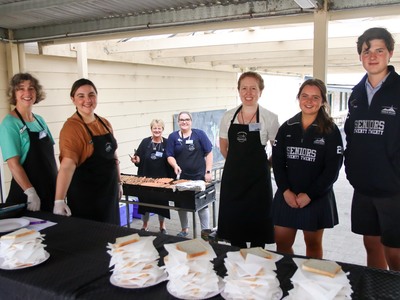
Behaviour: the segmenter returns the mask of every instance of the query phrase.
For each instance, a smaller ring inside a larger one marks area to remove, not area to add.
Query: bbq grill
[[[168,184],[164,179],[162,183],[158,183],[156,179],[140,180],[141,178],[135,175],[127,174],[121,174],[123,185],[123,191],[124,197],[119,201],[122,203],[139,205],[158,208],[171,209],[178,211],[186,211],[192,213],[193,227],[193,237],[197,238],[196,212],[212,203],[212,217],[213,227],[216,227],[216,211],[215,207],[216,195],[215,182],[207,183],[204,191],[186,190],[180,192],[177,188],[172,178]],[[127,225],[130,229],[129,215],[130,217],[129,205],[127,205],[126,213],[127,221]],[[139,201],[133,201],[130,196],[138,197]]]

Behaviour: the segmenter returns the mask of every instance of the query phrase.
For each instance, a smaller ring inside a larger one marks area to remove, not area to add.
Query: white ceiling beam
[[[264,42],[248,44],[235,44],[219,46],[209,46],[189,48],[179,48],[160,50],[143,51],[147,53],[151,53],[151,57],[155,59],[171,57],[192,56],[197,57],[215,55],[226,55],[233,54],[237,55],[245,53],[260,52],[266,52],[298,51],[313,50],[313,42],[312,38],[307,40],[278,41],[270,42]],[[346,47],[346,45],[350,45],[354,50],[356,38],[354,37],[339,37],[328,40],[330,49],[341,48]],[[107,50],[111,56],[114,52],[112,51],[113,46],[108,46]],[[142,52],[140,51],[130,51],[131,55]]]
[[[311,39],[313,36],[312,27],[300,24],[296,26],[290,26],[282,28],[277,28],[265,29],[254,27],[243,28],[238,31],[234,31],[215,33],[212,31],[208,33],[198,32],[199,33],[194,32],[186,35],[187,36],[172,36],[168,37],[164,36],[158,39],[141,40],[121,42],[116,43],[114,48],[112,49],[112,53],[121,52],[127,52],[149,50],[149,49],[156,50],[179,49],[213,46],[238,45],[243,44],[267,42],[273,41]],[[292,34],[296,31],[296,35]]]

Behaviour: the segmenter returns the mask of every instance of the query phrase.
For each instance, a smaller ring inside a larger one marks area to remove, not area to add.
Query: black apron
[[[199,139],[192,139],[193,131],[191,137],[185,138],[181,137],[183,145],[182,146],[182,151],[177,155],[176,160],[182,171],[180,175],[180,179],[197,180],[204,180],[205,178],[206,166],[204,154]],[[189,139],[193,140],[193,144],[186,144]]]
[[[17,109],[14,110],[24,125],[20,131],[22,135],[24,130],[27,130],[30,141],[30,145],[26,159],[22,165],[29,180],[35,189],[41,201],[41,210],[46,211],[53,212],[56,185],[57,171],[57,166],[54,153],[54,145],[44,127],[34,115],[33,116],[43,130],[39,132],[31,132]],[[9,203],[27,203],[27,198],[22,189],[13,178],[11,182],[9,193],[6,202]]]
[[[95,114],[96,119],[107,129],[108,133],[100,136],[94,136],[87,125],[83,123],[91,137],[94,148],[93,154],[75,170],[72,180],[67,193],[67,203],[71,210],[73,216],[119,225],[120,224],[119,213],[119,199],[118,172],[114,156],[117,146],[117,142],[104,122]],[[77,115],[83,120],[77,110]]]
[[[228,131],[229,148],[221,181],[219,214],[218,223],[218,236],[225,239],[245,242],[266,243],[274,243],[273,225],[271,216],[272,192],[271,176],[265,147],[261,143],[259,131],[249,131],[249,125],[235,124],[233,123],[236,116],[242,107],[235,112]],[[257,123],[259,123],[259,112],[257,109]]]
[[[169,169],[173,170],[169,165],[167,161],[165,150],[166,144],[164,138],[161,143],[153,143],[151,138],[148,145],[143,153],[144,157],[140,157],[143,162],[143,168],[138,176],[145,176],[155,178],[166,178],[171,177],[172,173]],[[143,215],[148,212],[163,216],[163,217],[170,218],[170,210],[161,208],[150,207],[139,205],[138,209],[138,213]],[[169,199],[159,200],[161,199],[152,199],[152,203],[168,206]],[[139,197],[139,203],[141,200]],[[160,157],[161,153],[163,155]]]

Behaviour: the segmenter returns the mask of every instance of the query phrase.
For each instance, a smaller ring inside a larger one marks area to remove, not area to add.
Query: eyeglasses
[[[185,119],[179,119],[179,122],[189,122],[192,120],[189,118]]]

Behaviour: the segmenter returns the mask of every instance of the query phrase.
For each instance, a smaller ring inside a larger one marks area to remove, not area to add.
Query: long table
[[[129,204],[133,204],[150,207],[169,209],[180,211],[192,212],[193,228],[193,237],[197,238],[196,212],[212,203],[212,217],[213,227],[216,227],[216,207],[215,209],[216,194],[215,183],[208,183],[205,190],[197,192],[193,191],[174,191],[169,188],[152,187],[148,186],[129,184],[123,183],[123,193],[126,198],[119,201],[126,204],[126,210],[127,226],[130,227],[130,221],[129,223],[130,215]],[[131,200],[130,196],[138,197],[139,201],[135,201]]]
[[[44,229],[46,249],[50,254],[50,258],[45,262],[34,267],[18,270],[0,270],[0,299],[22,299],[26,300],[35,299],[41,300],[52,299],[149,299],[175,299],[166,289],[166,281],[155,286],[141,289],[126,289],[113,286],[109,281],[111,273],[109,269],[110,256],[106,251],[106,246],[109,242],[113,243],[117,237],[123,236],[137,232],[141,235],[157,235],[154,244],[160,255],[160,266],[167,253],[163,245],[173,243],[186,239],[174,236],[143,232],[133,229],[71,217],[65,217],[43,212],[28,212],[24,215],[54,221],[57,225]],[[349,273],[349,279],[354,291],[353,299],[400,299],[400,272],[394,272],[374,269],[356,265],[340,263],[344,271]],[[277,276],[285,296],[292,287],[290,280],[297,268],[290,256],[285,255],[277,264]],[[238,248],[220,244],[212,244],[217,256],[213,262],[215,271],[223,278],[226,274],[224,259],[228,251],[237,251]],[[219,294],[211,299],[223,299]]]

